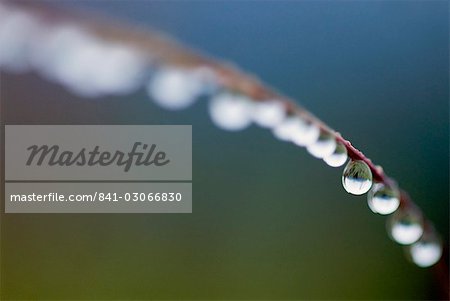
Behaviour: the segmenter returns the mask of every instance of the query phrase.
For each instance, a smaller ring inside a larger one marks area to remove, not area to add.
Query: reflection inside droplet
[[[360,195],[366,193],[371,188],[372,184],[372,174],[370,169],[367,164],[363,161],[359,160],[351,160],[347,165],[344,170],[342,178],[342,183],[346,191],[352,194],[356,195]]]

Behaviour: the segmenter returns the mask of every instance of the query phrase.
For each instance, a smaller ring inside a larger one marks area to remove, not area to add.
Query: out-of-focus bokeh
[[[69,26],[31,57],[49,67],[50,73],[30,71],[19,64],[1,74],[2,117],[5,124],[193,124],[193,214],[1,214],[1,299],[383,299],[436,299],[438,289],[431,269],[419,268],[405,258],[403,248],[391,241],[386,232],[386,217],[373,214],[367,206],[366,197],[346,194],[341,183],[342,168],[332,168],[295,145],[277,140],[270,131],[254,126],[236,133],[222,130],[211,124],[206,97],[181,111],[166,110],[150,99],[146,86],[132,86],[146,75],[141,68],[148,62],[120,47],[107,58],[96,56],[98,48],[75,47],[90,44],[86,37]],[[447,245],[449,232],[449,89],[448,2],[442,1],[319,1],[252,2],[154,1],[53,1],[46,4],[108,17],[114,20],[164,32],[209,55],[232,62],[297,101],[339,132],[394,177],[433,222]],[[0,32],[0,40],[32,35],[31,27],[11,27]],[[0,59],[21,54],[0,44]],[[55,57],[52,46],[67,45],[65,56]],[[176,105],[180,96],[176,93],[168,96]],[[71,72],[66,72],[67,58],[73,63]],[[195,84],[183,90],[195,94]]]

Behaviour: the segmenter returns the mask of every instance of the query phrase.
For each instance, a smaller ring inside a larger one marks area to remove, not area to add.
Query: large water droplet
[[[346,191],[352,194],[357,195],[361,195],[367,192],[371,188],[372,184],[372,174],[370,169],[367,164],[363,161],[359,160],[351,160],[347,165],[344,170],[342,178],[342,183]]]
[[[423,220],[422,216],[418,210],[414,208],[410,207],[408,208],[401,208],[394,213],[388,222],[388,229],[389,233],[393,240],[400,244],[405,245],[411,244],[415,242],[422,236],[423,232]]]
[[[307,147],[307,151],[313,156],[321,159],[325,157],[330,156],[335,151],[336,147],[336,143],[335,139],[330,133],[324,132],[322,131],[319,136],[318,139]]]
[[[263,127],[271,128],[281,123],[285,116],[285,107],[279,101],[275,101],[271,100],[272,101],[260,101],[255,103],[253,111],[253,119],[255,123]]]
[[[371,189],[368,194],[368,203],[369,207],[374,213],[378,213],[382,215],[387,215],[392,213],[397,210],[400,204],[399,190],[391,185],[380,183],[375,183]]]
[[[441,257],[442,253],[442,243],[440,239],[433,233],[425,233],[420,240],[413,244],[407,248],[409,254],[408,254],[413,262],[420,267],[429,267],[433,265],[438,262]]]
[[[34,36],[33,43],[29,47],[28,59],[31,66],[47,79],[61,83],[69,90],[84,97],[96,97],[106,94],[125,94],[130,93],[138,89],[144,81],[147,73],[146,68],[149,60],[147,56],[131,46],[119,43],[106,42],[90,34],[78,25],[64,23],[59,25],[47,28]]]
[[[329,166],[334,167],[338,167],[344,165],[347,160],[347,150],[344,144],[338,142],[334,151],[331,155],[327,156],[323,159]]]
[[[210,116],[214,124],[220,128],[225,130],[234,131],[242,130],[250,125],[252,120],[252,106],[249,100],[242,96],[225,93],[223,93],[213,97],[210,102],[209,109]]]

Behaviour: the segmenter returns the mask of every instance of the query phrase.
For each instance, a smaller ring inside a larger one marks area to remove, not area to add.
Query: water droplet
[[[143,84],[147,61],[146,57],[138,50],[124,44],[106,42],[95,37],[78,25],[68,24],[61,24],[57,26],[48,28],[44,33],[36,37],[35,45],[29,56],[30,63],[47,79],[61,83],[68,89],[75,93],[85,97],[94,97],[106,94],[125,94],[133,92]]]
[[[389,233],[393,240],[400,244],[405,245],[411,244],[415,242],[422,236],[423,232],[423,221],[422,216],[418,210],[414,208],[410,207],[408,208],[401,208],[393,214],[388,222],[388,229]]]
[[[315,142],[311,144],[307,147],[307,151],[314,157],[322,159],[322,158],[330,156],[335,151],[336,147],[336,142],[334,137],[329,133],[322,131],[321,132],[318,138]]]
[[[304,120],[297,116],[289,116],[276,126],[273,130],[274,135],[279,139],[285,141],[291,141],[297,145],[302,146],[306,146],[311,144],[315,142],[318,138],[320,134],[320,129],[315,125],[311,123]]]
[[[334,167],[339,167],[343,165],[347,160],[347,150],[344,144],[338,142],[334,151],[331,155],[327,156],[323,159],[329,166]]]
[[[410,246],[407,247],[408,254],[410,258],[417,266],[422,267],[429,267],[433,265],[438,262],[442,255],[442,243],[441,241],[434,232],[429,233],[425,233],[420,240]]]
[[[369,207],[374,213],[378,213],[382,215],[387,215],[392,213],[397,210],[400,204],[399,192],[397,188],[391,185],[387,185],[382,183],[375,183],[371,189],[368,194],[368,203]]]
[[[344,170],[342,178],[342,183],[346,191],[352,194],[357,195],[361,195],[367,192],[371,188],[372,184],[372,174],[370,169],[367,164],[363,161],[359,160],[351,160],[347,165]]]
[[[274,127],[273,132],[274,136],[283,141],[290,141],[294,131],[295,131],[295,126],[296,128],[299,121],[298,122],[298,117],[293,117],[291,116],[286,118],[280,123],[276,126]]]
[[[205,88],[204,83],[192,72],[188,70],[182,70],[174,68],[166,68],[157,72],[151,80],[147,88],[150,95],[158,105],[166,109],[174,110],[178,110],[186,108],[195,102],[196,99],[204,92]]]
[[[0,44],[2,48],[0,54],[0,68],[15,72],[21,72],[28,71],[29,67],[28,57],[32,51],[32,48],[35,41],[35,38],[41,34],[43,29],[42,26],[37,18],[29,13],[24,11],[5,6],[2,3],[0,13]]]
[[[281,122],[285,116],[285,109],[282,103],[278,101],[259,101],[254,104],[253,119],[255,123],[263,127],[271,128],[275,126]]]
[[[293,143],[294,143],[299,146],[308,146],[316,142],[319,138],[320,134],[320,130],[318,126],[308,121],[299,118],[299,122],[295,129],[291,138]]]
[[[106,43],[102,45],[103,58],[97,60],[93,68],[98,69],[94,72],[91,72],[90,78],[99,93],[114,94],[120,94],[122,95],[134,92],[143,84],[144,80],[146,63],[147,62],[143,55],[137,50],[122,44]]]
[[[252,120],[252,106],[250,100],[242,96],[227,93],[223,93],[213,97],[210,102],[209,109],[210,116],[214,124],[220,128],[225,130],[234,131],[242,130],[250,125]]]

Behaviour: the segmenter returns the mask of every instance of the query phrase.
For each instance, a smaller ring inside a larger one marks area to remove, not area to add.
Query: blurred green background
[[[214,127],[209,119],[205,99],[181,112],[164,111],[153,104],[143,90],[126,97],[109,97],[92,100],[78,98],[61,87],[47,82],[33,74],[17,75],[1,73],[2,112],[6,124],[193,124],[193,214],[1,214],[1,269],[2,299],[371,299],[429,299],[437,297],[432,270],[418,268],[405,259],[403,249],[387,237],[384,217],[374,215],[368,208],[365,198],[348,195],[341,186],[341,168],[334,169],[313,158],[303,149],[276,140],[269,131],[254,127],[238,133],[224,132]],[[449,228],[449,97],[448,1],[325,1],[245,2],[169,1],[64,1],[53,4],[88,10],[168,33],[191,46],[217,57],[233,62],[299,102],[362,150],[406,189],[448,242]]]

